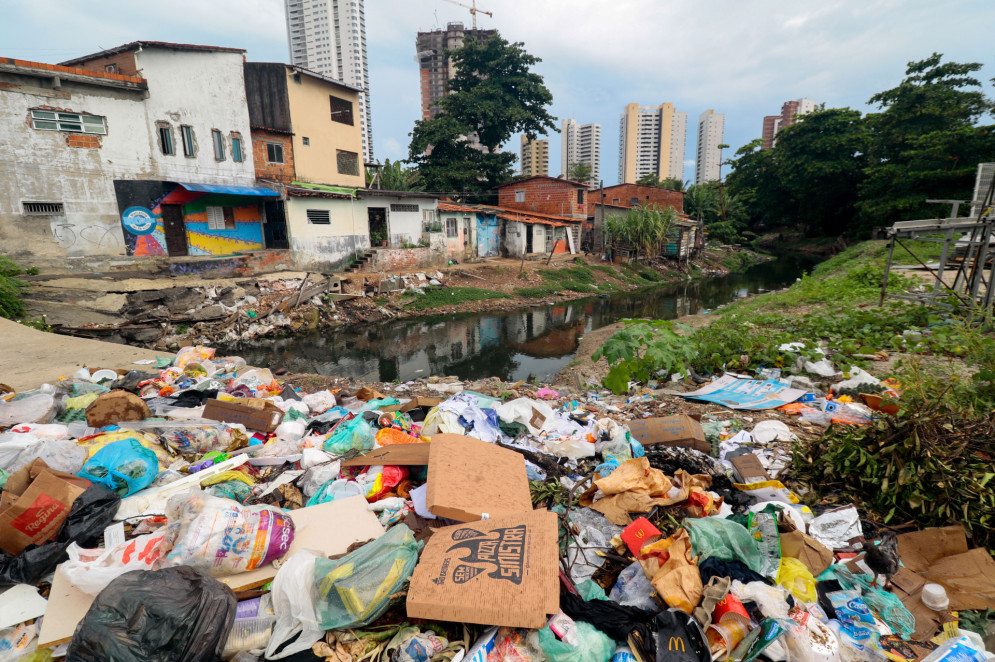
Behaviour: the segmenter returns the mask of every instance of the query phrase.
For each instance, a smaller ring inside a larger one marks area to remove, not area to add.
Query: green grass
[[[471,287],[457,287],[453,288],[437,288],[429,289],[423,295],[415,294],[412,300],[405,304],[405,308],[411,310],[422,310],[468,302],[494,299],[509,298],[508,294],[491,290]]]
[[[526,298],[544,298],[554,294],[562,289],[559,285],[541,285],[538,286],[514,288],[514,293],[515,295]]]

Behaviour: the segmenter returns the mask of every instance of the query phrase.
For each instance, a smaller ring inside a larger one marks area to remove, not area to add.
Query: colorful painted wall
[[[189,255],[227,255],[239,251],[263,249],[264,241],[258,202],[254,199],[237,196],[191,192],[178,186],[163,194],[168,185],[150,193],[143,190],[137,195],[122,196],[121,187],[117,187],[119,204],[123,215],[136,206],[146,208],[155,220],[155,228],[136,229],[135,224],[124,221],[123,225],[127,254],[137,256],[167,256],[161,208],[161,204],[178,204],[183,206]],[[208,206],[233,207],[237,228],[228,230],[209,229],[206,210]],[[146,182],[115,182],[138,185],[134,187],[125,187],[130,194],[132,188],[144,189]],[[141,200],[136,204],[136,197]]]

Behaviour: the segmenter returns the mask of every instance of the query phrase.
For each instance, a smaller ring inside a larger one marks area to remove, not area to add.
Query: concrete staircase
[[[366,250],[362,255],[345,270],[345,273],[353,273],[361,271],[364,271],[367,264],[375,254],[375,249],[370,248]]]

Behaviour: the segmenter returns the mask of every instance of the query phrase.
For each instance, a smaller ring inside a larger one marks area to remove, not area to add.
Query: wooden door
[[[182,205],[170,204],[161,204],[161,213],[163,220],[167,251],[168,256],[184,256],[188,254],[188,247]]]

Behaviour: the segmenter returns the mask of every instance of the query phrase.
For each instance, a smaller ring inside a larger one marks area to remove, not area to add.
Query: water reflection
[[[656,289],[507,312],[486,313],[455,318],[423,318],[385,324],[341,329],[332,333],[253,341],[251,346],[224,348],[226,352],[238,353],[251,364],[285,367],[294,372],[308,372],[374,381],[404,381],[434,375],[454,375],[466,380],[497,376],[507,380],[551,377],[572,359],[582,335],[624,318],[639,317],[670,319],[711,309],[742,296],[787,285],[813,265],[812,260],[794,254],[723,278]]]

